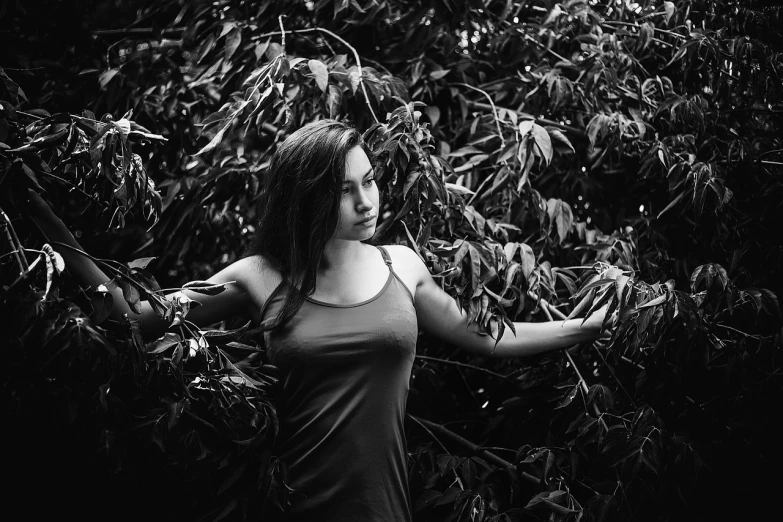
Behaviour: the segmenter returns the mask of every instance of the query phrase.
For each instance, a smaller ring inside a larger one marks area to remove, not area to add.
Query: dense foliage
[[[659,520],[746,516],[763,506],[752,501],[774,490],[761,476],[783,463],[773,424],[781,395],[781,288],[783,193],[781,9],[760,1],[448,0],[192,1],[117,1],[63,6],[53,0],[8,8],[0,87],[0,180],[3,343],[6,351],[2,401],[18,505],[29,512],[78,513],[84,518],[242,520],[271,514],[286,503],[285,471],[270,450],[276,429],[276,370],[265,363],[263,343],[248,316],[203,332],[186,322],[188,302],[165,299],[161,287],[222,291],[199,281],[241,255],[254,231],[255,204],[271,154],[288,132],[320,117],[353,121],[374,152],[383,192],[382,217],[374,242],[409,244],[480,328],[508,330],[512,322],[578,317],[607,302],[620,318],[611,338],[530,361],[475,358],[424,335],[419,340],[408,408],[409,473],[416,520]],[[28,189],[45,196],[112,280],[87,292],[69,277],[55,244],[49,244],[28,218]],[[145,344],[132,318],[121,324],[109,320],[109,285],[119,285],[131,307],[146,299],[173,324],[164,338]],[[44,491],[50,503],[22,504]]]

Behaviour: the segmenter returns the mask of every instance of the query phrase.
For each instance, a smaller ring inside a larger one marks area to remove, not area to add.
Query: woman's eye
[[[371,183],[375,181],[375,179],[374,177],[366,180],[365,183],[366,185],[370,185]]]

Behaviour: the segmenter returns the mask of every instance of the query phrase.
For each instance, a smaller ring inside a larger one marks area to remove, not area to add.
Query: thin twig
[[[501,378],[505,380],[509,380],[506,376],[481,367],[472,365],[465,363],[443,359],[427,356],[417,354],[414,358],[420,359],[427,360],[449,364],[457,366],[465,367],[473,369],[479,371]]]
[[[424,430],[428,432],[433,439],[440,445],[444,452],[450,455],[452,455],[445,446],[431,430],[418,418],[412,415],[407,414],[407,418],[408,417],[420,425]]]
[[[283,54],[285,54],[285,30],[283,24],[283,15],[279,15],[278,19],[281,31],[281,45]]]
[[[45,119],[43,118],[45,117],[18,110],[16,110],[16,113],[19,114],[39,120]]]
[[[82,193],[86,197],[95,203],[99,203],[100,201],[97,197],[86,192],[82,189],[68,180],[52,173],[48,172],[41,171],[40,173],[53,178],[57,180],[70,186],[72,190],[76,190]]]
[[[10,243],[11,249],[20,269],[20,273],[24,273],[27,269],[28,266],[26,260],[18,253],[24,248],[18,242],[18,237],[15,242],[16,235],[9,217],[7,215],[1,208],[0,213],[2,214],[3,224],[7,237],[8,242]]]
[[[585,131],[571,126],[565,125],[555,121],[543,118],[534,118],[535,122],[541,125],[549,125],[579,136],[586,137],[587,135]],[[468,106],[479,109],[488,110],[492,110],[492,106],[479,102],[468,100]],[[505,107],[500,107],[500,109],[522,115],[522,111]],[[525,116],[529,118],[529,115]]]
[[[494,446],[479,446],[478,449],[482,450],[501,451],[505,451],[513,453],[516,455],[517,451],[512,449]]]
[[[573,368],[579,380],[580,386],[586,398],[589,393],[589,388],[575,361],[568,350],[565,350],[566,357]],[[608,431],[608,427],[606,423],[603,419],[603,415],[595,402],[592,403],[593,410],[598,419],[599,422],[605,431]]]
[[[604,365],[618,384],[621,389],[629,399],[634,408],[637,407],[635,402],[633,398],[621,382],[615,373],[613,368],[609,364],[600,352],[597,346],[593,343],[592,347],[595,352],[599,357]]]
[[[40,255],[31,263],[25,271],[21,272],[19,276],[6,288],[4,289],[6,293],[9,291],[32,272],[41,260],[44,259],[47,254],[41,251]]]
[[[494,179],[494,176],[487,176],[477,188],[471,197],[467,204],[468,205],[472,205],[474,200],[479,196],[484,188],[490,181]]]
[[[484,90],[480,88],[472,86],[466,83],[456,82],[458,83],[451,83],[448,85],[462,86],[476,91],[484,95],[488,100],[492,108],[493,114],[494,119],[497,127],[498,135],[501,141],[501,149],[505,148],[505,141],[503,137],[502,130],[500,123],[497,109],[490,95]]]
[[[578,377],[580,386],[586,396],[589,392],[589,388],[586,383],[570,353],[568,350],[564,350],[564,351],[569,363],[570,363]]]
[[[482,449],[474,443],[440,425],[427,420],[416,417],[410,414],[406,415],[434,432],[444,436],[475,454],[494,464],[504,468],[516,470],[515,465],[488,451]],[[519,475],[524,479],[535,485],[540,485],[540,479],[532,475],[525,472],[518,471]]]
[[[375,122],[376,123],[380,123],[370,103],[370,99],[366,90],[364,83],[361,61],[358,53],[354,47],[341,37],[331,31],[318,27],[313,28],[290,30],[288,32],[289,34],[315,32],[319,32],[327,34],[339,41],[352,52],[357,66],[357,70],[359,77],[359,84],[364,95],[365,101]],[[282,35],[282,32],[269,32],[257,36],[255,39],[258,39],[273,36]]]
[[[564,61],[573,66],[574,64],[572,61],[562,56],[546,46],[537,40],[533,38],[526,33],[520,29],[519,31],[523,36],[527,40],[535,44],[544,50],[550,53],[558,58],[562,61]]]
[[[654,31],[672,36],[683,40],[687,39],[687,37],[678,33],[671,31],[655,27],[652,27]],[[611,24],[627,26],[638,27],[635,23],[619,21],[603,21],[604,24]]]

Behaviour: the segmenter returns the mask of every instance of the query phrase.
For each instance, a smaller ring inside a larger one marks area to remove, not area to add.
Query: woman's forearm
[[[582,318],[563,321],[531,322],[514,322],[516,334],[508,326],[500,340],[495,347],[495,339],[488,335],[472,334],[471,349],[477,353],[497,357],[521,357],[538,354],[553,350],[566,348],[573,345],[598,338],[600,334],[600,326],[596,326],[592,321],[582,324]]]
[[[53,244],[53,248],[62,256],[66,268],[82,286],[95,290],[101,285],[107,284],[111,279],[94,261],[82,253],[83,249],[62,221],[57,217],[39,195],[30,191],[30,211],[34,221],[46,238]],[[142,313],[138,314],[132,310],[125,300],[121,290],[116,287],[110,290],[113,298],[113,305],[110,317],[116,320],[121,320],[126,313],[129,317],[142,318],[147,322],[154,321],[156,317],[149,304],[143,302]],[[58,246],[57,242],[68,246]]]

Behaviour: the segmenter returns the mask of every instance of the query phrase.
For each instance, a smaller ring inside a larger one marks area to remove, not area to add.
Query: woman
[[[593,315],[583,325],[581,320],[515,324],[516,335],[507,332],[497,344],[491,336],[479,334],[467,326],[467,317],[435,282],[418,256],[401,244],[375,248],[363,242],[373,237],[379,210],[379,194],[371,164],[358,131],[341,122],[324,120],[303,127],[280,144],[271,162],[267,183],[259,206],[260,216],[254,253],[221,270],[208,280],[215,283],[234,282],[216,296],[188,295],[203,304],[189,312],[188,319],[199,325],[209,325],[247,309],[261,320],[270,362],[278,366],[284,375],[278,412],[281,419],[278,454],[289,467],[290,485],[298,492],[292,497],[291,520],[354,521],[410,521],[411,507],[407,484],[405,435],[403,425],[408,387],[419,327],[473,354],[519,357],[562,348],[598,337],[604,316],[603,310]],[[38,223],[49,238],[79,247],[64,225],[39,198],[34,203]],[[88,258],[63,250],[66,265],[85,284],[96,287],[109,279]],[[140,315],[143,335],[153,340],[169,327],[145,304]],[[114,317],[134,316],[119,292],[115,290]]]

